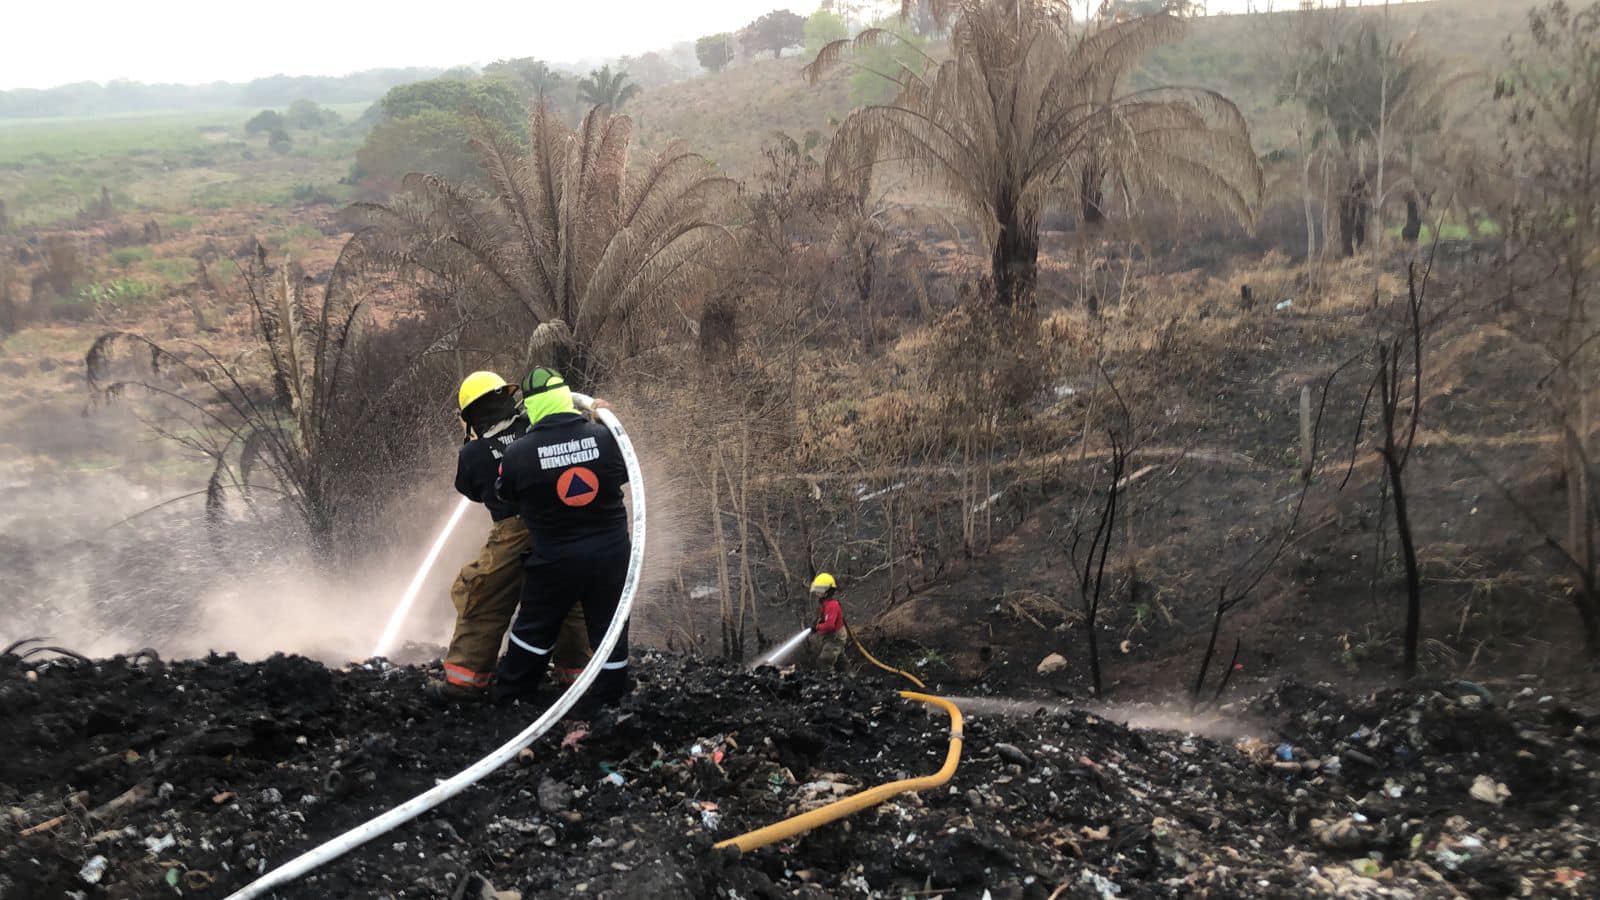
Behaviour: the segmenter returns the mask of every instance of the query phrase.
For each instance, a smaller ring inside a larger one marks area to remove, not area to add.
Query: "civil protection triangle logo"
[[[580,507],[588,505],[598,496],[598,477],[589,468],[578,466],[567,469],[558,479],[556,487],[558,496],[563,504],[573,507]]]

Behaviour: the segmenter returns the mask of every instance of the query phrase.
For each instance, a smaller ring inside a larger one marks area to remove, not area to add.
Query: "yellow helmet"
[[[815,577],[811,585],[812,591],[819,591],[836,588],[837,584],[834,576],[826,572],[822,572]]]
[[[485,371],[478,371],[470,374],[461,383],[458,394],[458,409],[464,410],[475,401],[487,394],[507,387],[506,381],[496,373]]]

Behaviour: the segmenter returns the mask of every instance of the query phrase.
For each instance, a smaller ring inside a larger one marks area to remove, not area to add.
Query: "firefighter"
[[[811,594],[819,602],[818,617],[813,626],[813,653],[819,669],[833,672],[839,668],[842,661],[846,637],[845,623],[840,600],[836,597],[837,585],[835,578],[826,571],[815,576],[811,586]]]
[[[575,605],[583,610],[591,649],[599,646],[620,600],[632,547],[622,489],[629,479],[617,440],[607,428],[584,417],[575,406],[572,393],[559,373],[541,366],[521,382],[529,431],[510,445],[501,464],[497,494],[515,509],[533,536],[517,614],[511,629],[510,643],[495,677],[494,696],[500,702],[531,698],[542,682],[564,618]],[[626,625],[586,697],[579,717],[620,700],[630,689]]]
[[[444,662],[444,680],[431,682],[428,689],[433,698],[452,702],[485,697],[504,636],[514,614],[523,581],[522,557],[529,551],[529,532],[510,506],[499,500],[494,487],[500,461],[509,445],[527,431],[528,422],[517,401],[516,389],[495,373],[480,370],[465,377],[458,391],[458,407],[466,428],[466,439],[459,451],[455,486],[458,492],[487,508],[494,523],[480,555],[461,570],[450,591],[457,617]],[[588,659],[587,642],[580,610],[564,624],[557,652],[557,671],[575,673]]]

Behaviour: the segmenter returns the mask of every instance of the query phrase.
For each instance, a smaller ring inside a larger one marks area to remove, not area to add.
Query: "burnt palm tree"
[[[1067,5],[1051,0],[947,0],[926,4],[938,15],[952,17],[951,58],[881,74],[897,83],[898,93],[890,103],[857,109],[842,124],[828,154],[829,177],[846,179],[867,145],[867,165],[894,164],[945,197],[975,225],[990,249],[991,275],[998,301],[1009,306],[1026,302],[1036,278],[1040,220],[1047,204],[1063,196],[1077,200],[1098,217],[1112,204],[1101,193],[1108,185],[1125,209],[1150,196],[1218,206],[1245,222],[1251,219],[1262,188],[1262,176],[1243,117],[1234,104],[1216,92],[1191,88],[1161,87],[1123,92],[1118,87],[1151,50],[1181,35],[1186,25],[1170,13],[1094,24],[1075,34]],[[903,40],[886,29],[872,29],[825,46],[805,71],[814,80],[853,51]],[[920,4],[906,0],[903,12],[913,12]]]
[[[254,339],[245,353],[226,357],[196,341],[161,342],[136,332],[114,331],[100,335],[85,357],[89,385],[100,397],[126,399],[152,432],[200,454],[212,468],[204,493],[208,521],[220,523],[231,498],[241,498],[252,512],[265,501],[300,519],[312,549],[326,560],[336,554],[335,534],[352,524],[378,487],[364,473],[385,468],[395,429],[385,397],[416,371],[365,315],[371,294],[360,286],[364,242],[359,235],[348,243],[320,290],[292,264],[271,265],[259,244],[242,274]]]
[[[366,208],[377,215],[391,261],[427,271],[447,281],[475,318],[493,323],[489,339],[499,339],[498,354],[512,364],[557,363],[579,384],[594,383],[616,362],[638,349],[641,319],[653,309],[704,284],[713,269],[717,253],[731,243],[731,232],[721,223],[730,217],[738,185],[714,174],[708,161],[675,145],[637,165],[629,165],[632,122],[602,106],[593,107],[575,130],[567,128],[542,102],[532,107],[527,148],[488,123],[472,145],[492,187],[488,192],[426,174],[407,176],[411,202]]]

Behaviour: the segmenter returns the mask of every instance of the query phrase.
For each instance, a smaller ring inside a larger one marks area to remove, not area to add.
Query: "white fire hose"
[[[423,814],[460,793],[507,762],[551,728],[572,709],[594,682],[615,646],[627,621],[641,580],[646,534],[646,504],[642,473],[632,444],[620,422],[608,409],[595,410],[596,419],[613,433],[626,464],[631,486],[632,512],[632,546],[625,583],[616,610],[600,645],[572,685],[542,715],[518,735],[477,762],[412,799],[304,853],[230,895],[228,900],[243,900],[260,897]],[[590,398],[574,393],[574,400],[581,406],[589,406]]]

